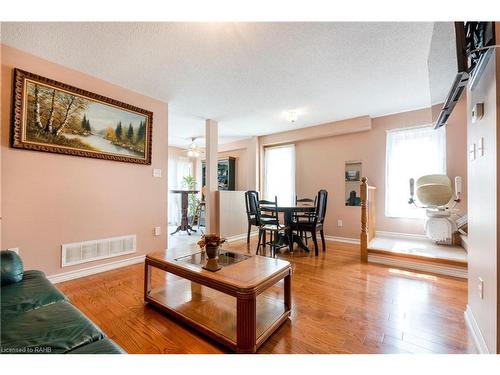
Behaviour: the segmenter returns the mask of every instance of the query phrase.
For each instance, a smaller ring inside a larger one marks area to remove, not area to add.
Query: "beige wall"
[[[368,116],[361,116],[359,117],[333,122],[326,123],[309,127],[292,130],[284,132],[276,133],[259,137],[259,139],[261,146],[267,146],[300,141],[319,139],[371,130],[372,126],[372,119]]]
[[[493,159],[496,164],[496,181],[493,181],[496,187],[496,219],[495,226],[490,227],[494,233],[496,240],[496,262],[493,262],[494,272],[496,276],[496,300],[492,306],[496,312],[496,353],[500,355],[500,334],[499,330],[500,324],[500,279],[498,275],[500,268],[500,230],[499,226],[500,220],[500,192],[499,188],[500,184],[500,52],[498,48],[495,49],[496,67],[496,150],[496,159]],[[500,22],[496,22],[495,25],[497,45],[500,40]]]
[[[139,255],[166,248],[167,210],[167,104],[122,88],[90,76],[6,46],[2,45],[1,75],[3,84],[1,88],[1,128],[2,226],[3,235],[0,244],[2,248],[19,247],[27,269],[40,269],[51,275]],[[13,67],[19,68],[146,109],[153,112],[153,128],[152,165],[148,166],[9,148],[10,111],[12,100]],[[130,255],[61,269],[61,244],[71,242],[111,237],[127,234],[137,234],[137,253]],[[152,178],[152,168],[162,168],[162,178]],[[159,236],[153,236],[154,226],[160,226],[163,233]]]
[[[249,190],[249,185],[248,180],[250,176],[248,169],[248,165],[249,161],[247,149],[239,149],[231,151],[219,152],[218,155],[219,159],[230,157],[236,158],[235,165],[236,165],[235,176],[236,183],[235,190],[244,191]]]
[[[3,137],[1,127],[2,129],[2,124],[0,123],[0,250],[3,249],[2,244],[2,151],[3,147],[1,145],[3,145]],[[0,70],[0,94],[3,90],[3,86],[4,82],[3,79],[3,75]],[[4,109],[0,101],[0,121],[3,121],[3,112],[8,110]],[[3,49],[0,44],[0,68],[1,66]],[[1,29],[0,32],[1,34]]]
[[[229,238],[236,236],[238,237],[247,233],[248,227],[248,223],[246,214],[245,197],[244,191],[218,191],[219,213],[219,224],[220,234],[222,237]],[[252,230],[256,229],[254,226]]]
[[[342,121],[340,124],[345,131],[349,129],[349,121],[353,121],[353,127],[360,130],[356,133],[328,136],[322,133],[323,138],[317,138],[313,133],[320,130],[309,128],[308,141],[294,141],[296,148],[296,192],[299,197],[313,197],[322,187],[329,191],[329,200],[325,231],[327,235],[351,238],[359,238],[360,228],[360,207],[345,207],[344,197],[345,183],[344,179],[345,161],[352,160],[362,160],[362,175],[368,177],[370,183],[378,188],[376,197],[377,205],[377,230],[418,234],[423,234],[423,221],[415,219],[389,218],[384,216],[385,152],[386,130],[431,123],[431,115],[429,110],[418,110],[370,119],[365,117]],[[464,196],[466,193],[466,130],[465,103],[463,99],[457,106],[447,126],[447,172],[449,176],[463,176]],[[276,144],[289,142],[292,138],[287,132],[261,138],[261,147],[269,143]],[[466,199],[459,205],[460,211],[465,211]],[[339,219],[343,220],[343,228],[336,227]],[[329,124],[331,130],[335,129],[335,124]]]
[[[469,92],[469,112],[476,103],[484,103],[484,117],[472,124],[469,117],[468,122],[468,144],[477,144],[482,136],[484,140],[484,157],[478,154],[475,160],[469,160],[469,236],[468,279],[468,306],[469,312],[475,319],[490,353],[498,353],[500,336],[498,330],[499,311],[498,304],[500,300],[498,294],[500,290],[498,285],[499,249],[498,237],[499,233],[498,223],[500,202],[498,189],[499,175],[499,155],[498,144],[500,140],[499,128],[500,124],[500,97],[500,55],[493,54],[484,72],[475,88]],[[479,277],[484,281],[484,295],[481,300],[478,291]],[[497,22],[497,41],[500,37],[499,25]]]

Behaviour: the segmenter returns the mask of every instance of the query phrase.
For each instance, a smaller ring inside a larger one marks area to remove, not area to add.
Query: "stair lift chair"
[[[426,209],[427,219],[425,223],[425,232],[428,237],[438,244],[444,244],[449,245],[453,244],[453,235],[457,230],[456,222],[451,217],[454,208],[461,199],[461,188],[462,180],[460,176],[455,177],[455,197],[453,194],[452,186],[450,178],[445,175],[435,174],[422,176],[415,181],[412,177],[410,180],[410,198],[408,203],[420,208]],[[414,198],[415,192],[417,199]]]

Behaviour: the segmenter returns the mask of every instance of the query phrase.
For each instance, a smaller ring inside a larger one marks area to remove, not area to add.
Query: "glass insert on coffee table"
[[[289,262],[260,256],[252,256],[228,250],[221,250],[219,257],[222,268],[215,273],[203,269],[203,253],[197,248],[192,250],[182,250],[174,249],[148,254],[145,263],[145,281],[144,298],[147,303],[190,325],[202,333],[238,352],[255,352],[274,331],[289,318],[291,306],[291,267]]]
[[[232,265],[250,258],[250,255],[247,255],[235,252],[220,250],[217,262],[221,267],[226,267]],[[200,251],[192,254],[186,255],[174,259],[179,262],[184,262],[200,266],[201,267],[206,264],[207,260],[206,252]]]

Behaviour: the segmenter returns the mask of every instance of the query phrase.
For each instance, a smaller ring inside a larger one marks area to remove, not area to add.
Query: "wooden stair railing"
[[[366,177],[362,177],[360,186],[361,206],[361,223],[360,246],[360,257],[362,262],[368,262],[368,244],[375,236],[375,195],[376,187],[368,185],[368,181]]]

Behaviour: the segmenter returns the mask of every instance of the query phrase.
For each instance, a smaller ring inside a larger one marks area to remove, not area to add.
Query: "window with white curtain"
[[[168,190],[178,190],[183,189],[182,180],[184,176],[193,176],[193,163],[190,158],[184,156],[174,155],[170,154],[168,162]],[[180,224],[181,216],[181,195],[169,193],[168,218],[168,223],[172,225],[176,225]]]
[[[273,147],[266,147],[264,153],[264,197],[268,200],[274,200],[276,195],[279,205],[287,205],[294,204],[295,200],[295,148],[293,144],[287,145]]]
[[[385,198],[385,215],[391,217],[414,218],[425,218],[425,211],[407,203],[410,195],[409,179],[413,178],[416,180],[423,175],[436,174],[446,174],[446,141],[445,126],[437,130],[430,126],[391,130],[387,132],[386,147],[386,175]]]

